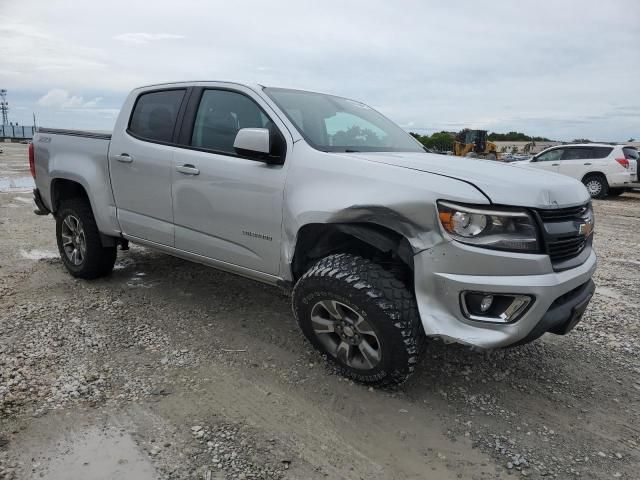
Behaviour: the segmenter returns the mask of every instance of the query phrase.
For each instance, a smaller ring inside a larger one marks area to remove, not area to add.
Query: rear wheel
[[[393,273],[367,259],[349,254],[335,254],[322,259],[303,275],[296,285],[293,294],[293,307],[295,316],[302,331],[313,346],[323,354],[339,373],[359,382],[370,385],[390,385],[403,383],[414,370],[424,343],[424,337],[414,296]]]
[[[606,179],[603,175],[597,174],[587,175],[583,180],[583,183],[586,187],[591,197],[596,199],[600,199],[604,198],[608,195],[609,187]]]
[[[63,263],[71,275],[78,278],[91,279],[107,275],[112,271],[117,255],[116,247],[104,247],[88,200],[80,198],[75,198],[64,201],[56,213],[56,236],[60,255]]]

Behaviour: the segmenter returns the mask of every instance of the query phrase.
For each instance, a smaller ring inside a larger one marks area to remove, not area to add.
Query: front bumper
[[[558,333],[563,327],[572,328],[567,322],[574,320],[574,307],[587,306],[578,304],[587,297],[581,297],[577,302],[571,293],[586,285],[592,285],[591,279],[597,264],[596,253],[592,251],[584,263],[568,270],[555,272],[547,255],[520,254],[479,249],[454,242],[446,242],[414,256],[416,297],[425,333],[449,341],[470,345],[481,348],[497,348],[530,341],[548,331]],[[533,296],[535,300],[522,317],[512,323],[502,324],[481,322],[468,319],[462,313],[459,299],[462,291],[477,291],[508,294],[524,294]],[[556,310],[556,299],[562,305],[560,310]],[[594,292],[590,290],[586,304]],[[478,274],[468,274],[473,270]]]

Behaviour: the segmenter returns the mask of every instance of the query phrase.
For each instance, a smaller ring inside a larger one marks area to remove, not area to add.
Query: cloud
[[[110,127],[113,122],[101,120],[100,108],[118,109],[130,90],[141,85],[192,79],[227,80],[321,91],[364,101],[407,129],[426,133],[472,126],[498,131],[520,130],[528,134],[567,139],[593,137],[612,141],[640,136],[640,100],[638,51],[640,28],[631,28],[630,18],[640,18],[639,0],[583,0],[577,10],[575,0],[554,0],[553,9],[541,8],[539,0],[485,2],[480,10],[475,0],[460,0],[452,7],[449,2],[392,2],[381,0],[304,2],[304,9],[296,0],[221,2],[211,14],[207,0],[184,0],[177,19],[174,0],[155,0],[151,9],[146,1],[111,0],[107,10],[102,2],[22,0],[8,3],[0,15],[0,43],[6,55],[0,54],[0,86],[8,89],[11,101],[46,110],[49,125]],[[64,89],[69,93],[62,103],[86,104],[96,97],[104,97],[98,107],[46,109],[35,102],[51,89]],[[30,121],[14,110],[16,121]]]
[[[38,99],[37,104],[43,107],[70,109],[88,109],[95,108],[102,99],[102,97],[97,97],[86,102],[82,96],[71,95],[67,90],[61,89],[53,89],[48,91],[45,95]]]
[[[149,33],[140,32],[136,33],[126,33],[114,36],[113,38],[122,42],[132,44],[147,44],[153,41],[164,40],[168,40],[181,39],[186,38],[182,35],[173,34],[165,33]]]

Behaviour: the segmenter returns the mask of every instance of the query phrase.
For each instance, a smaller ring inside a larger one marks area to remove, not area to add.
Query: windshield
[[[285,114],[311,146],[319,150],[330,152],[425,152],[424,148],[405,131],[365,104],[339,97],[311,92],[274,88],[263,89]]]

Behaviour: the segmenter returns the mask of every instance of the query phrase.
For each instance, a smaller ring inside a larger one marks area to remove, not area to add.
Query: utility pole
[[[5,89],[0,89],[0,111],[2,114],[2,125],[7,125],[9,124],[8,117],[9,105],[6,99],[7,90]]]

